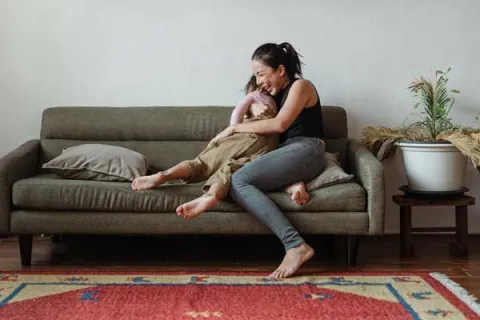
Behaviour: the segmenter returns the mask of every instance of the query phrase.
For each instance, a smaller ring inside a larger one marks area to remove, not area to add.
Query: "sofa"
[[[42,168],[42,164],[60,155],[65,148],[88,143],[115,145],[139,152],[147,158],[152,173],[167,168],[182,160],[193,158],[205,147],[210,139],[227,126],[233,108],[210,106],[187,107],[77,107],[49,107],[42,113],[40,137],[26,142],[0,159],[0,235],[18,236],[22,266],[31,265],[32,239],[33,235],[96,235],[223,234],[233,235],[270,234],[270,230],[228,198],[194,220],[186,220],[175,215],[176,207],[201,195],[201,184],[174,183],[151,190],[133,191],[129,182],[118,182],[66,179]],[[382,235],[384,230],[384,177],[382,164],[358,141],[348,137],[346,110],[338,106],[323,106],[326,150],[337,154],[343,170],[354,175],[354,180],[313,190],[310,201],[302,206],[296,205],[284,191],[268,193],[302,234],[341,235],[347,236],[348,262],[355,265],[359,236]]]

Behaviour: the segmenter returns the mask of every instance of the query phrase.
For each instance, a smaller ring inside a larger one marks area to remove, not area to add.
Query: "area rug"
[[[357,273],[305,275],[277,281],[262,274],[240,273],[212,273],[204,274],[92,272],[71,273],[59,272],[34,272],[0,273],[0,320],[27,319],[103,319],[218,319],[383,319],[479,319],[480,309],[474,298],[444,275],[436,273],[380,274]]]

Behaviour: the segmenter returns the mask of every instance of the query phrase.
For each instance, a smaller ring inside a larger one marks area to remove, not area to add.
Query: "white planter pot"
[[[409,141],[407,142],[398,142],[397,144],[402,150],[405,168],[409,189],[414,191],[431,192],[435,192],[456,191],[464,187],[464,182],[466,171],[467,159],[452,143],[438,143]]]

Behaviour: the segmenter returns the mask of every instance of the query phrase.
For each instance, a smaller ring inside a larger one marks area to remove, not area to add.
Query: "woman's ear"
[[[286,73],[286,69],[284,65],[282,64],[277,68],[277,72],[278,72],[280,76],[284,76]]]

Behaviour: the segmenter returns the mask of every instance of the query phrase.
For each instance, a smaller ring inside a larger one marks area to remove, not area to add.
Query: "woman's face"
[[[265,65],[261,62],[257,60],[252,60],[251,67],[252,65],[252,71],[256,78],[256,82],[259,87],[263,90],[274,96],[283,89],[288,82],[288,78],[285,72],[285,67],[281,64],[276,70],[270,67]]]

